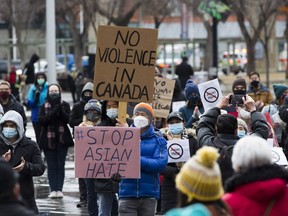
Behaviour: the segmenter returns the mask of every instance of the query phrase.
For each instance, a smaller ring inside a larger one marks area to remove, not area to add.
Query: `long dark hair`
[[[201,201],[194,198],[191,202],[188,202],[188,197],[183,193],[179,191],[178,192],[178,202],[177,206],[180,208],[181,208],[198,203],[200,203],[206,206],[209,210],[212,216],[229,216],[231,215],[229,207],[227,206],[225,202],[224,202],[220,199],[213,201]],[[213,208],[213,212],[211,211]]]

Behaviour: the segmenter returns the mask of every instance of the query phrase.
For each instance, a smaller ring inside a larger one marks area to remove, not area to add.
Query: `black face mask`
[[[50,103],[59,103],[60,101],[60,93],[53,93],[49,94],[49,95],[48,99]]]
[[[87,103],[88,101],[92,99],[92,96],[82,96],[82,100]]]
[[[235,90],[232,92],[236,95],[245,95],[246,94],[246,90]]]
[[[251,82],[251,86],[256,88],[257,86],[258,88],[259,82],[260,81],[255,80]]]
[[[86,115],[87,120],[93,122],[97,122],[99,120],[100,116],[100,115],[93,112],[89,112],[89,110]]]

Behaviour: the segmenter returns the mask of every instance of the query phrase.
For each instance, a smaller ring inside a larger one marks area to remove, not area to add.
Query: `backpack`
[[[222,178],[222,182],[224,186],[225,181],[234,174],[234,171],[232,167],[232,160],[231,160],[234,147],[234,145],[228,145],[230,146],[224,145],[220,150],[219,152],[220,156],[217,162],[218,162],[221,172]]]

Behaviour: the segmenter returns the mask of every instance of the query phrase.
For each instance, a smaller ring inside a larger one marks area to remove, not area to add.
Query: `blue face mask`
[[[176,134],[177,135],[182,133],[183,129],[183,124],[181,121],[180,123],[172,124],[169,125],[169,129],[172,134]]]
[[[245,136],[246,134],[245,130],[238,130],[238,132],[237,133],[239,138],[241,138]]]
[[[106,110],[108,111],[106,112],[107,116],[111,119],[113,119],[117,118],[118,114],[118,108],[111,108]]]
[[[3,135],[7,138],[11,138],[15,137],[18,133],[16,128],[14,128],[4,127],[2,131]]]

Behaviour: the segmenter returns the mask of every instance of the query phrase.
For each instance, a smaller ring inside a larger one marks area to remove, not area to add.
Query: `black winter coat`
[[[0,200],[0,209],[1,215],[6,216],[13,216],[17,215],[26,216],[36,216],[36,213],[28,209],[21,203],[17,201],[11,201],[3,200],[5,201]]]
[[[48,142],[47,138],[48,126],[53,126],[57,138],[59,138],[59,125],[60,121],[63,123],[64,127],[64,132],[65,142],[63,146],[66,147],[74,146],[74,143],[72,138],[71,133],[67,125],[69,121],[70,113],[70,106],[68,102],[62,101],[61,104],[52,105],[51,110],[46,115],[45,110],[45,102],[40,108],[38,118],[39,125],[41,126],[40,140],[39,143],[40,148],[44,150],[48,150]],[[57,145],[61,145],[63,144],[57,143],[55,144]]]
[[[0,138],[0,155],[2,155],[11,148],[12,154],[10,162],[13,167],[18,166],[21,161],[22,156],[26,162],[24,168],[20,173],[19,181],[21,189],[21,194],[23,199],[25,203],[28,207],[38,213],[38,210],[36,204],[34,195],[34,191],[33,176],[41,176],[45,170],[45,166],[41,156],[41,154],[37,144],[32,140],[24,136],[17,145],[14,150],[12,146],[8,145]]]
[[[69,124],[72,129],[73,127],[73,135],[71,136],[74,136],[74,128],[75,126],[79,126],[79,124],[83,122],[84,108],[84,107],[86,103],[82,100],[81,100],[73,105],[71,113],[69,119]]]

